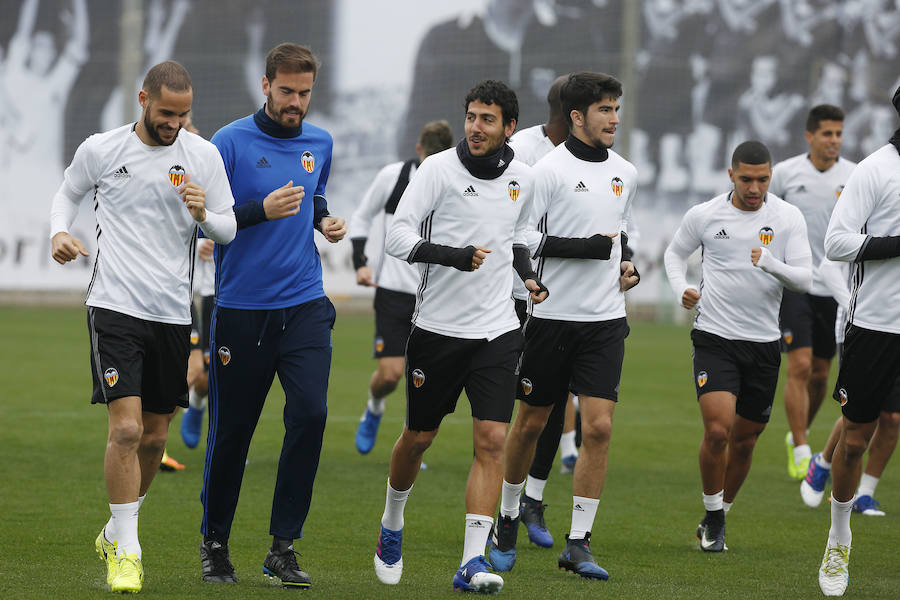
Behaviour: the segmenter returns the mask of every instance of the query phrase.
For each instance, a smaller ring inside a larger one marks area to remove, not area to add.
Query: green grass
[[[548,524],[558,543],[551,551],[520,542],[519,559],[501,594],[510,598],[791,598],[820,598],[816,578],[829,522],[827,505],[812,511],[801,504],[797,483],[787,480],[783,443],[786,425],[779,391],[771,425],[758,444],[754,466],[728,520],[728,553],[709,556],[699,551],[693,533],[703,512],[696,454],[702,430],[691,381],[689,337],[685,327],[633,322],[613,436],[609,473],[594,528],[592,548],[612,578],[607,582],[590,582],[556,570],[556,556],[570,519],[571,479],[554,469],[546,490]],[[0,308],[0,449],[0,509],[0,598],[105,598],[105,571],[93,550],[93,540],[108,515],[102,469],[106,429],[105,410],[89,405],[90,381],[84,309]],[[358,456],[352,442],[374,361],[369,358],[373,320],[367,315],[340,314],[335,332],[328,423],[312,508],[298,549],[315,585],[306,595],[324,598],[450,598],[450,580],[461,556],[464,512],[463,491],[471,457],[471,422],[466,401],[444,423],[406,508],[403,581],[393,588],[377,583],[371,561],[383,505],[390,448],[403,423],[403,395],[391,395],[378,444],[369,456]],[[186,450],[174,421],[169,451],[188,468],[186,472],[159,474],[140,513],[146,575],[144,596],[162,598],[273,598],[292,593],[270,585],[259,570],[270,540],[267,534],[272,492],[282,433],[281,412],[283,396],[277,384],[270,396],[252,444],[230,546],[240,583],[236,587],[202,583],[198,555],[203,448]],[[892,464],[877,492],[889,515],[883,519],[853,516],[854,542],[848,598],[896,598],[900,587],[898,516],[900,512],[900,487]],[[810,435],[815,447],[822,444],[838,410],[828,399]]]

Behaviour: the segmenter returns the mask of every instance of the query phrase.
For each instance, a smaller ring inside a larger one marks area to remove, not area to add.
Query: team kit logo
[[[708,379],[708,375],[706,371],[700,371],[697,375],[697,381],[698,387],[703,387],[707,383]]]
[[[517,201],[520,191],[520,186],[517,181],[513,180],[508,185],[508,190],[509,196],[513,202]]]
[[[841,407],[842,406],[846,405],[848,401],[848,394],[845,388],[840,388],[838,392],[838,394]]]
[[[108,386],[111,388],[115,386],[119,379],[118,371],[114,368],[108,368],[104,374],[104,378]]]
[[[218,349],[217,353],[220,359],[220,361],[223,366],[227,366],[231,359],[231,352],[227,347],[223,346]]]
[[[836,189],[836,197],[839,198],[845,186],[843,185],[838,185]]]
[[[301,156],[301,163],[304,168],[308,173],[312,173],[315,168],[315,159],[313,154],[309,151],[305,151]]]
[[[618,177],[614,177],[611,181],[611,188],[613,192],[617,197],[621,196],[624,190],[624,183],[622,179]]]
[[[180,165],[174,165],[169,169],[168,174],[169,178],[172,184],[176,187],[180,186],[184,181],[186,173],[185,169]]]
[[[527,378],[523,378],[521,381],[522,388],[525,395],[530,395],[533,389],[533,385],[531,381]]]
[[[377,337],[375,340],[375,351],[379,353],[383,351],[384,349],[384,341],[383,337]]]
[[[767,245],[771,243],[774,237],[774,232],[772,228],[765,226],[760,229],[759,234],[759,238],[763,245]]]
[[[783,336],[784,342],[788,345],[792,344],[793,339],[793,334],[792,330],[786,330],[783,332]]]
[[[420,369],[416,369],[412,371],[412,377],[413,385],[417,388],[421,388],[425,381],[425,376],[424,372]]]

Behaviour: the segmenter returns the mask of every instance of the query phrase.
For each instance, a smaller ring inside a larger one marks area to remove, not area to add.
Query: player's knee
[[[505,442],[505,428],[493,428],[476,436],[475,443],[475,453],[477,458],[490,460],[494,462],[501,462],[502,460]]]
[[[517,429],[519,434],[529,439],[536,439],[539,437],[547,423],[547,419],[548,415],[545,411],[536,409],[532,407],[526,407],[525,403],[520,403],[519,412],[514,423],[514,428]]]
[[[141,449],[146,452],[161,454],[165,449],[167,441],[167,432],[165,430],[161,431],[145,432],[142,436],[140,442]]]
[[[896,438],[900,429],[900,412],[882,412],[879,417],[879,421],[878,428],[884,428],[885,432],[892,434]]]
[[[390,364],[388,365],[380,365],[379,368],[381,378],[384,384],[391,386],[392,391],[398,384],[401,379],[404,375],[405,368],[402,363],[398,366]]]
[[[141,440],[143,433],[143,428],[141,423],[134,419],[122,419],[110,425],[109,440],[112,444],[122,447],[137,447]]]
[[[408,453],[414,456],[418,456],[423,454],[429,448],[437,434],[437,430],[431,431],[413,431],[405,428],[397,444],[402,446]]]
[[[810,358],[804,355],[789,356],[787,368],[787,374],[789,378],[809,381],[812,375],[812,364]]]
[[[704,436],[704,441],[705,445],[714,451],[719,452],[724,451],[728,444],[730,432],[726,426],[716,423],[711,423],[706,428]]]
[[[730,451],[744,457],[751,455],[759,437],[759,434],[752,434],[732,441]]]
[[[612,425],[611,419],[606,416],[600,416],[589,419],[585,419],[582,414],[582,439],[590,443],[597,445],[608,445],[611,437]]]

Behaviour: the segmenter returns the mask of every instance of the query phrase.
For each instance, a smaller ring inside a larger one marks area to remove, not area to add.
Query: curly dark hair
[[[496,104],[500,107],[503,124],[507,125],[513,120],[518,121],[519,107],[516,94],[507,84],[498,80],[484,80],[471,89],[466,97],[464,107],[467,112],[470,103],[476,100],[488,105]]]

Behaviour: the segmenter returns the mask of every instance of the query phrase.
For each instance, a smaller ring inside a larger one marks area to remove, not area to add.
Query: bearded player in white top
[[[571,127],[570,136],[534,166],[535,188],[534,206],[528,226],[540,277],[555,282],[547,286],[561,291],[533,309],[524,329],[526,340],[517,389],[519,409],[507,439],[502,500],[490,552],[491,563],[499,570],[511,570],[516,560],[516,536],[520,519],[520,496],[539,436],[554,405],[565,403],[570,391],[579,395],[582,414],[582,450],[574,471],[572,522],[565,549],[558,559],[558,566],[590,579],[608,579],[608,573],[595,562],[590,550],[590,534],[605,479],[613,411],[616,404],[628,326],[625,317],[624,291],[636,285],[640,278],[630,261],[622,261],[622,233],[627,231],[637,180],[635,167],[611,150],[617,127],[621,83],[607,74],[584,72],[571,74],[560,90],[561,103]]]
[[[848,564],[851,545],[850,514],[854,501],[854,488],[860,479],[861,459],[874,434],[881,413],[891,410],[891,392],[900,370],[900,304],[896,300],[900,295],[900,180],[900,128],[888,143],[861,161],[850,177],[833,211],[825,237],[825,249],[827,258],[851,263],[851,294],[848,322],[839,371],[833,397],[840,402],[843,416],[843,433],[835,450],[832,467],[831,526],[818,577],[821,590],[828,596],[842,596],[849,582]],[[893,96],[894,107],[900,115],[900,87]]]
[[[790,429],[785,440],[788,456],[788,474],[798,481],[806,476],[811,455],[807,437],[807,431],[823,400],[831,363],[836,347],[834,331],[837,303],[818,275],[818,268],[824,256],[824,236],[832,210],[855,164],[839,156],[842,138],[844,113],[839,107],[825,104],[813,107],[807,116],[805,138],[810,150],[776,164],[773,169],[770,192],[801,209],[806,222],[813,263],[813,280],[809,293],[801,294],[785,289],[780,310],[782,338],[787,350],[787,378],[784,388],[784,403]]]
[[[402,536],[404,508],[426,449],[432,444],[444,415],[454,412],[459,395],[465,388],[473,418],[474,457],[466,489],[466,524],[463,557],[451,583],[454,589],[486,593],[498,592],[504,582],[486,563],[484,552],[501,486],[503,445],[514,402],[515,370],[521,348],[521,336],[513,305],[510,272],[514,265],[537,303],[548,295],[529,264],[526,231],[532,196],[531,168],[515,159],[506,141],[514,130],[519,109],[515,93],[503,82],[487,80],[474,87],[465,98],[465,138],[456,147],[425,158],[399,203],[386,243],[387,253],[420,265],[421,281],[407,349],[407,422],[392,452],[385,507],[374,562],[376,574],[382,583],[398,584],[402,573]]]
[[[191,283],[198,225],[215,243],[228,244],[236,234],[233,200],[222,159],[214,146],[200,137],[181,130],[189,114],[193,96],[190,76],[182,66],[169,60],[150,69],[138,95],[143,114],[138,122],[90,137],[80,145],[53,201],[51,213],[52,257],[61,264],[87,254],[81,241],[67,233],[78,212],[78,203],[92,189],[97,223],[98,250],[87,300],[94,391],[92,402],[107,404],[109,428],[104,465],[111,517],[96,539],[95,548],[107,564],[107,582],[113,592],[139,592],[143,581],[142,554],[138,536],[138,510],[159,467],[171,415],[177,406],[187,407],[187,364],[189,351]]]
[[[725,551],[725,517],[749,471],[755,445],[771,415],[780,364],[779,308],[783,287],[806,293],[812,280],[811,256],[804,219],[798,208],[767,192],[771,176],[771,158],[766,146],[755,140],[741,143],[733,153],[729,175],[734,185],[733,190],[688,210],[664,255],[667,276],[679,302],[687,309],[698,308],[692,333],[694,381],[705,432],[698,453],[706,514],[696,532],[703,552]],[[685,277],[686,260],[698,248],[702,248],[702,279],[699,287],[688,283]]]

